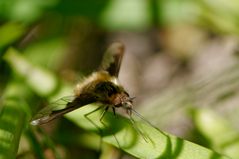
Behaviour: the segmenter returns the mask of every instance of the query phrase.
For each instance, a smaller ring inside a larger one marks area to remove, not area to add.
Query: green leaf
[[[21,56],[15,49],[12,48],[8,50],[4,57],[4,58],[15,72],[25,79],[27,84],[35,91],[40,95],[45,96],[49,96],[57,87],[57,80],[54,75],[49,72],[48,71],[41,68],[36,67],[32,64],[26,59]]]
[[[88,120],[84,115],[92,111],[98,107],[92,105],[88,105],[66,115],[67,118],[81,127],[87,130],[96,132],[102,136],[104,141],[117,147],[138,158],[159,158],[163,159],[166,158],[189,159],[226,159],[227,157],[220,155],[213,151],[188,141],[179,138],[172,135],[166,133],[148,124],[149,123],[139,122],[133,126],[130,120],[121,116],[115,116],[111,113],[106,113],[103,121],[104,123],[103,125],[99,120],[102,112],[95,112],[88,116],[91,121]],[[146,139],[142,138],[144,137],[133,128],[135,126],[145,135]],[[99,131],[99,127],[100,128],[102,132]]]
[[[227,121],[208,109],[195,109],[194,112],[193,118],[195,122],[197,128],[203,136],[204,136],[210,141],[212,148],[221,152],[233,158],[239,158],[239,134],[237,130],[230,125]]]
[[[30,111],[28,106],[26,103],[26,97],[29,93],[27,88],[22,85],[22,83],[18,82],[10,82],[4,94],[4,97],[0,106],[0,159],[12,159],[16,158],[20,137],[24,127],[27,125],[30,115]]]

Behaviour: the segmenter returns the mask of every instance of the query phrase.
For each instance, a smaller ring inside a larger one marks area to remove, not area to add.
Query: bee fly
[[[116,111],[116,108],[123,108],[129,116],[133,126],[135,122],[131,116],[132,112],[136,113],[142,120],[144,118],[132,108],[133,99],[119,83],[118,76],[122,59],[124,54],[124,45],[118,42],[112,44],[108,49],[105,54],[99,71],[93,73],[87,78],[76,86],[74,99],[66,104],[64,109],[58,110],[54,110],[44,109],[35,116],[31,122],[32,125],[39,125],[44,124],[65,114],[83,106],[88,104],[95,103],[99,103],[104,106],[104,110],[100,118],[100,122],[110,107],[115,115]],[[136,128],[137,132],[143,136],[141,131]],[[101,106],[93,111],[94,112],[102,108]],[[91,112],[86,115],[86,118],[89,114],[93,113]]]

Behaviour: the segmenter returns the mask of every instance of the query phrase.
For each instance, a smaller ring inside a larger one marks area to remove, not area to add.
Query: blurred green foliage
[[[193,118],[195,121],[196,127],[200,133],[202,133],[208,140],[211,144],[210,146],[214,149],[235,159],[239,157],[238,150],[239,149],[238,132],[234,129],[232,125],[225,120],[221,118],[216,114],[209,110],[203,109],[199,110],[195,110],[193,114]]]
[[[80,1],[74,0],[0,0],[0,7],[0,144],[0,159],[13,158],[18,154],[18,158],[79,158],[80,153],[82,158],[105,158],[117,150],[107,145],[102,154],[98,151],[100,140],[94,132],[99,133],[80,117],[87,109],[67,115],[66,119],[62,119],[41,129],[29,127],[29,120],[41,107],[45,101],[49,102],[67,95],[73,95],[73,86],[82,76],[90,73],[99,66],[106,45],[115,35],[123,32],[152,35],[151,43],[157,43],[157,38],[166,43],[151,49],[151,50],[164,49],[170,36],[166,31],[181,25],[192,26],[212,35],[220,36],[231,35],[237,36],[239,32],[239,1],[235,0],[149,0],[107,0],[103,1],[95,0]],[[167,124],[171,123],[169,119],[175,116],[181,111],[186,115],[186,111],[191,110],[192,105],[196,105],[202,101],[213,107],[221,104],[237,95],[238,81],[238,66],[225,71],[209,80],[195,81],[182,86],[179,90],[175,87],[166,89],[160,96],[155,95],[155,100],[150,99],[150,103],[142,104],[142,111],[150,114],[150,120]],[[238,129],[230,125],[230,120],[220,118],[212,112],[195,108],[189,119],[196,128],[190,132],[192,136],[186,138],[234,158],[238,158]],[[151,127],[146,129],[152,138],[157,140],[159,144],[155,146],[161,150],[165,148],[163,155],[168,157],[174,155],[184,158],[192,158],[190,155],[200,158],[208,158],[208,154],[212,158],[220,158],[219,154],[170,135],[168,136],[172,147],[164,139],[161,132],[157,132]],[[135,139],[135,146],[124,148],[125,151],[136,157],[141,157],[148,153],[155,157],[159,152],[155,152],[152,146],[144,147],[145,154],[142,150],[143,145],[141,140]],[[119,141],[125,140],[120,130],[125,126],[126,119],[119,118],[123,124],[113,125],[116,133],[120,133]],[[120,148],[113,135],[105,133],[103,141]],[[176,44],[188,48],[186,41],[187,35],[183,33],[183,37],[176,40]],[[180,59],[180,67],[187,67],[187,57]],[[238,121],[238,109],[229,117],[236,122]],[[134,139],[129,127],[128,138]],[[180,154],[174,146],[177,146],[181,144]],[[113,120],[112,114],[108,114],[107,118]],[[127,142],[120,145],[125,146]],[[192,38],[188,41],[196,40]],[[145,45],[144,41],[140,44]],[[173,74],[171,78],[177,75]],[[193,134],[195,130],[197,135]],[[135,38],[140,41],[139,37]]]
[[[98,120],[100,117],[103,111],[92,114],[90,120],[85,118],[84,115],[93,111],[97,107],[88,105],[66,115],[69,120],[88,131],[88,133],[94,132],[100,134],[104,141],[121,149],[138,158],[169,158],[176,157],[180,159],[185,159],[193,157],[200,159],[213,157],[219,159],[226,159],[228,158],[208,149],[165,133],[159,130],[150,124],[146,123],[134,123],[134,127],[132,125],[131,120],[118,116],[117,118],[111,113],[107,113],[104,118],[104,125]],[[24,103],[26,102],[30,104],[34,93],[25,91],[24,85],[17,82],[15,87],[5,90],[4,97],[3,109],[1,112],[1,116],[0,121],[2,126],[8,126],[1,129],[7,132],[0,134],[1,138],[5,137],[7,139],[3,139],[6,143],[2,143],[4,154],[0,157],[5,158],[13,158],[16,154],[16,148],[18,145],[21,132],[25,125],[25,128],[29,126],[29,117],[31,113],[29,106]],[[41,86],[46,86],[53,82],[49,79],[54,78],[37,67],[32,67],[30,63],[29,63],[14,50],[11,49],[6,53],[5,58],[17,75],[22,78],[22,81],[39,95],[49,97],[54,87],[46,89],[45,88],[43,93],[42,90],[37,79],[33,80],[31,78],[39,77],[44,84]],[[25,134],[29,140],[29,144],[31,144],[34,154],[41,158],[44,158],[43,151],[36,138],[28,129]],[[56,158],[61,158],[55,145],[54,142],[41,131],[42,137],[46,141],[42,141],[52,152]],[[59,140],[67,136],[63,133],[72,133],[71,131],[62,133],[59,129]],[[144,139],[137,131],[139,127],[146,136]],[[78,135],[75,134],[72,140],[78,141]],[[9,114],[7,110],[13,107],[14,109]],[[86,136],[80,138],[81,142],[84,142]],[[12,99],[12,106],[9,102],[8,98]],[[97,128],[101,128],[102,132],[100,133]],[[13,131],[15,127],[20,131]],[[11,123],[15,123],[17,125],[11,125]],[[86,144],[90,145],[89,140]],[[7,124],[5,119],[9,120]],[[137,130],[133,128],[138,126]],[[6,135],[6,133],[11,133],[10,135]],[[93,141],[96,139],[93,135]],[[68,136],[66,140],[70,140]],[[8,148],[3,146],[8,145]]]
[[[203,25],[214,31],[219,31],[229,33],[238,33],[237,27],[238,25],[237,19],[239,15],[238,6],[239,8],[239,3],[235,0],[230,0],[230,4],[227,0],[214,1],[210,1],[199,0],[195,1],[189,0],[171,0],[167,1],[163,0],[151,0],[147,1],[129,0],[127,1],[115,0],[95,1],[97,0],[80,1],[54,0],[44,1],[36,0],[38,1],[24,0],[2,0],[0,3],[0,17],[7,22],[8,20],[22,22],[25,24],[30,24],[46,16],[52,16],[53,19],[59,16],[67,17],[76,16],[86,17],[92,20],[92,21],[109,29],[127,29],[140,30],[148,28],[155,24],[168,25],[172,25],[176,23],[193,23],[196,25]]]

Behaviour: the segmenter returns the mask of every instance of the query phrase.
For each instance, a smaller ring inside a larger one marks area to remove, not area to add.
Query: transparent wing
[[[72,96],[68,96],[59,99],[47,105],[35,115],[31,121],[31,124],[34,125],[40,125],[48,122],[54,119],[63,115],[68,112],[72,109],[69,105],[68,103],[71,103],[74,99],[76,97]]]
[[[33,125],[39,125],[44,124],[59,117],[60,117],[65,114],[79,108],[79,107],[92,103],[96,102],[96,98],[95,97],[88,94],[82,94],[78,97],[71,97],[73,96],[64,97],[50,104],[46,107],[44,108],[38,113],[36,115],[32,120],[31,123]]]
[[[118,77],[119,72],[121,64],[122,59],[124,54],[124,46],[123,44],[119,42],[114,42],[116,43],[111,44],[108,48],[105,54],[104,55],[102,63],[100,68],[107,71],[111,75],[117,77]]]

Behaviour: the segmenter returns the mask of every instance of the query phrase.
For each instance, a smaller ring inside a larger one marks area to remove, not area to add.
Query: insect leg
[[[141,135],[145,141],[146,142],[148,143],[147,139],[149,138],[147,137],[146,137],[144,133],[136,126],[136,122],[135,121],[132,117],[132,115],[129,115],[129,119],[130,119],[132,125],[139,135]]]
[[[94,125],[99,131],[102,136],[102,130],[91,120],[88,116],[93,113],[101,109],[101,106],[99,106],[99,107],[92,111],[86,114],[84,114],[84,117]]]
[[[154,128],[158,131],[166,136],[169,136],[160,130],[147,120],[140,114],[138,112],[131,108],[132,109],[130,109],[132,113],[138,117],[143,121],[150,126]],[[154,141],[146,134],[142,133],[143,132],[141,131],[137,131],[139,132],[137,133],[141,132],[140,135],[141,133],[141,136],[145,135],[146,137],[143,138],[146,139],[147,136],[148,142],[149,141],[154,145],[155,145]],[[134,122],[135,124],[135,122],[131,115],[129,115],[130,119],[132,123]],[[134,128],[137,130],[137,127]]]
[[[93,113],[103,108],[100,106],[99,107],[92,111],[86,114],[84,114],[84,117],[92,124],[96,127],[101,137],[102,135],[103,137],[103,133],[100,127],[93,122],[88,116]],[[102,144],[102,138],[100,138],[100,144],[99,142],[100,147],[99,145],[99,151],[100,151]]]
[[[115,107],[112,107],[113,113],[116,117],[116,112]]]
[[[105,114],[108,110],[109,106],[106,106],[104,112],[101,114],[100,121],[104,127],[108,127],[107,126],[103,121],[103,118]],[[112,134],[116,141],[119,148],[121,148],[118,140],[116,137],[116,136],[113,132]],[[111,107],[113,108],[115,107]],[[113,110],[114,110],[115,109],[113,109]],[[114,112],[115,114],[115,111]]]
[[[109,106],[106,106],[102,114],[101,113],[100,121],[101,123],[105,114],[108,110]]]
[[[156,127],[143,117],[143,116],[133,109],[130,110],[134,113],[140,118],[144,121],[149,125],[157,129]]]

